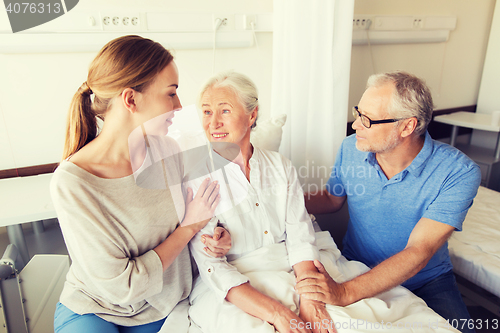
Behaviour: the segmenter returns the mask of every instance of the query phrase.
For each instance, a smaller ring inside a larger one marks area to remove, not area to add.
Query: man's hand
[[[348,296],[346,288],[341,284],[336,283],[329,275],[322,264],[318,260],[314,260],[314,264],[318,271],[319,272],[308,271],[304,272],[297,276],[295,289],[302,297],[307,299],[321,302],[332,305],[345,306],[353,303],[348,300]]]
[[[221,227],[215,227],[213,236],[206,234],[202,235],[201,238],[202,243],[205,245],[204,251],[208,254],[213,257],[224,257],[227,253],[231,247],[231,238],[229,232],[225,229]]]
[[[304,322],[309,323],[309,327],[311,327],[313,333],[337,333],[334,323],[327,311],[324,303],[322,302],[301,298],[300,305],[300,317]]]

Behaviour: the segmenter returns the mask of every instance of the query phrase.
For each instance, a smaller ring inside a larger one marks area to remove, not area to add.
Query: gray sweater
[[[51,184],[51,194],[72,263],[59,301],[78,314],[94,313],[106,320],[119,325],[130,326],[140,325],[159,320],[167,316],[176,304],[188,296],[192,285],[192,274],[188,247],[184,248],[181,253],[167,270],[163,272],[161,260],[153,249],[175,230],[184,213],[184,201],[175,199],[183,198],[180,186],[172,186],[170,190],[153,188],[156,186],[138,186],[133,175],[116,179],[106,179],[95,176],[70,162],[64,160],[55,172]],[[164,184],[162,165],[157,163],[148,169],[152,171],[141,184]],[[182,175],[182,161],[174,156],[165,160],[167,173],[173,175]]]

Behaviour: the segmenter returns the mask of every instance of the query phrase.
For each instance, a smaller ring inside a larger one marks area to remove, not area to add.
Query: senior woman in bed
[[[201,91],[199,103],[202,113],[202,124],[206,135],[213,145],[212,157],[198,165],[198,169],[212,170],[212,165],[222,163],[228,182],[233,205],[221,202],[219,214],[191,240],[190,246],[202,277],[197,280],[191,298],[190,316],[196,326],[204,332],[236,332],[242,329],[246,332],[293,332],[310,332],[307,323],[318,323],[331,320],[323,303],[304,299],[300,300],[300,307],[297,312],[298,296],[292,289],[283,292],[294,295],[295,303],[289,308],[273,297],[275,290],[267,290],[262,284],[258,290],[249,281],[249,276],[242,274],[236,263],[242,257],[266,255],[266,248],[286,244],[287,266],[282,273],[294,279],[292,268],[296,274],[308,270],[317,271],[313,263],[314,259],[318,259],[313,227],[305,208],[302,192],[295,170],[290,161],[279,154],[254,147],[250,142],[250,133],[255,124],[258,114],[258,99],[256,86],[247,76],[233,72],[226,72],[215,76],[209,80]],[[231,235],[233,245],[225,258],[212,258],[205,253],[200,239],[203,234],[210,234],[217,222],[227,229]],[[231,317],[234,312],[247,312],[246,322],[232,322],[223,316]],[[229,158],[224,153],[231,150],[230,145],[239,149]],[[335,330],[315,327],[314,332],[330,332]],[[195,179],[188,184],[196,188],[197,184]],[[212,302],[223,307],[211,306]]]

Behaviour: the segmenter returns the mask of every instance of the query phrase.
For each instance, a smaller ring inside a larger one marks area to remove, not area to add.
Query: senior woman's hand
[[[305,289],[311,292],[316,292],[316,286],[310,287],[310,277],[323,276],[322,273],[325,273],[329,277],[324,268],[318,260],[312,261],[303,261],[298,263],[293,266],[294,271],[297,277],[297,283],[295,289],[301,295],[300,304],[300,310],[299,317],[307,324],[306,328],[310,328],[313,333],[336,333],[335,324],[328,313],[324,302],[310,297],[306,297],[299,291],[303,291],[304,287],[301,285],[306,284]]]
[[[337,333],[335,326],[335,324],[328,313],[326,309],[326,305],[322,302],[301,298],[300,303],[300,312],[299,316],[311,329],[312,333]]]
[[[270,323],[274,326],[277,332],[282,333],[311,333],[311,331],[306,324],[300,317],[296,316],[294,312],[285,307],[281,312],[272,319]]]
[[[208,254],[213,257],[224,257],[227,253],[231,247],[232,243],[231,242],[231,238],[229,232],[225,228],[221,227],[215,227],[213,236],[206,234],[202,235],[201,238],[202,243],[205,245],[204,251]]]

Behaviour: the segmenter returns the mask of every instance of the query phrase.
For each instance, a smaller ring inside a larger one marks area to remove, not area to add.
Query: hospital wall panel
[[[385,71],[402,70],[411,72],[425,79],[431,89],[436,109],[446,109],[477,104],[478,95],[488,40],[489,33],[496,1],[492,0],[477,1],[471,0],[421,0],[417,1],[407,0],[355,0],[355,15],[396,15],[453,16],[457,18],[457,24],[456,29],[451,31],[449,41],[440,43],[402,44],[382,45],[353,45],[351,61],[351,73],[349,106],[356,105],[364,92],[367,78],[372,74]]]
[[[355,15],[437,15],[457,17],[457,28],[451,32],[449,42],[439,43],[377,45],[355,45],[352,50],[349,107],[357,104],[364,90],[367,77],[375,72],[399,69],[410,71],[424,78],[431,87],[437,109],[446,109],[477,104],[477,99],[495,0],[418,0],[355,0]],[[0,110],[4,119],[0,119],[0,170],[13,167],[20,168],[28,166],[58,162],[61,155],[66,113],[72,95],[85,80],[86,70],[95,53],[46,53],[42,54],[0,54]],[[249,48],[235,49],[229,48],[216,50],[214,71],[233,69],[249,75],[257,84],[260,94],[260,116],[263,120],[269,117],[271,100],[273,37],[271,32],[256,33],[258,43]],[[74,10],[121,10],[144,11],[167,10],[173,12],[213,12],[268,13],[273,11],[273,2],[269,0],[218,0],[212,1],[196,0],[176,1],[152,0],[148,1],[126,0],[84,0]],[[188,105],[195,103],[198,90],[204,81],[212,74],[213,58],[213,49],[189,50],[173,50],[180,73],[180,87],[178,92],[183,104]],[[8,132],[10,143],[5,139]],[[346,110],[351,120],[350,111]]]
[[[88,66],[98,52],[84,53],[52,53],[0,54],[0,107],[3,117],[0,117],[0,170],[26,167],[59,162],[62,154],[66,116],[71,98],[78,88],[86,79]],[[199,90],[203,83],[215,72],[232,69],[248,75],[256,82],[260,92],[261,118],[266,119],[270,112],[272,48],[272,32],[259,32],[256,37],[258,42],[251,47],[236,49],[231,48],[215,49],[215,59],[213,49],[172,50],[180,73],[180,84],[178,92],[183,105],[194,104]],[[249,1],[241,0],[220,0],[210,1],[196,0],[176,1],[152,0],[148,1],[116,0],[83,0],[72,10],[89,11],[137,11],[141,12],[154,11],[214,13],[265,13],[272,12],[272,1],[262,0]],[[1,13],[5,22],[6,15]]]

